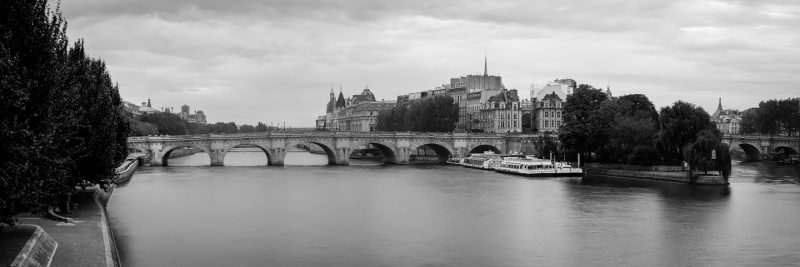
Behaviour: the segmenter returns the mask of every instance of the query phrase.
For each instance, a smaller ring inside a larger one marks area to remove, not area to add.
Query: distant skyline
[[[662,1],[580,0],[556,1],[306,1],[70,0],[61,2],[71,42],[84,38],[88,53],[105,61],[125,100],[138,104],[150,98],[154,108],[171,107],[178,111],[183,103],[207,113],[209,123],[234,121],[238,124],[286,122],[287,127],[311,127],[324,112],[331,86],[338,93],[340,83],[347,97],[359,93],[367,84],[377,99],[394,100],[400,94],[431,89],[449,82],[449,78],[483,72],[484,53],[488,56],[488,74],[502,76],[506,88],[519,90],[525,99],[530,85],[564,77],[602,88],[610,85],[613,95],[641,93],[647,95],[659,108],[680,100],[694,103],[713,113],[721,96],[724,108],[746,109],[763,100],[800,97],[800,2],[783,0],[753,1]]]

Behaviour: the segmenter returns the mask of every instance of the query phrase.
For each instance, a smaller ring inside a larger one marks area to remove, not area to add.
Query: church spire
[[[486,54],[485,53],[484,61],[485,59],[484,66],[484,76],[488,76],[488,66]]]
[[[720,111],[722,110],[721,99],[722,98],[719,98],[719,102],[717,110],[721,110]]]

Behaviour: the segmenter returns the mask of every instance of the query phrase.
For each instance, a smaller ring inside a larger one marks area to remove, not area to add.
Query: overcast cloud
[[[358,1],[76,0],[63,0],[61,4],[71,40],[84,39],[89,53],[106,61],[112,76],[119,84],[123,98],[136,104],[151,98],[154,107],[179,107],[184,104],[206,111],[209,122],[224,121],[252,124],[256,122],[286,122],[288,126],[313,126],[316,116],[323,115],[331,86],[352,96],[368,85],[378,99],[394,100],[399,94],[435,88],[453,77],[482,72],[484,52],[488,54],[490,74],[502,76],[506,87],[519,89],[527,97],[530,84],[568,77],[596,86],[610,86],[614,95],[644,93],[660,108],[682,99],[699,105],[712,113],[720,96],[724,107],[743,109],[757,105],[761,99],[800,97],[800,1],[753,1],[575,0],[561,1]]]

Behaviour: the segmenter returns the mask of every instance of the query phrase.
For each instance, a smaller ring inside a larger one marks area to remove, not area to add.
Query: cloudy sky
[[[599,87],[610,86],[614,94],[644,93],[659,107],[684,99],[713,112],[720,96],[725,108],[747,109],[764,99],[800,97],[800,2],[795,0],[723,1],[696,0],[678,1],[654,0],[470,1],[435,0],[385,1],[224,0],[62,0],[61,6],[68,23],[68,34],[73,41],[83,37],[90,54],[105,59],[124,99],[136,103],[152,98],[153,107],[179,107],[184,104],[205,111],[210,122],[233,121],[239,123],[286,122],[288,126],[313,126],[315,118],[324,113],[331,85],[351,96],[367,86],[381,99],[395,99],[398,94],[431,89],[457,76],[482,72],[485,52],[488,56],[490,74],[502,76],[506,87],[520,89],[526,97],[531,84],[567,77]]]

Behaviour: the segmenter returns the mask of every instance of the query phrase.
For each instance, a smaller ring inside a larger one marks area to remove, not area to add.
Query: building
[[[718,130],[724,134],[736,135],[740,133],[740,127],[742,114],[737,110],[730,109],[726,110],[723,109],[721,103],[721,99],[720,97],[718,107],[711,117],[711,121],[715,123]]]
[[[520,106],[522,114],[522,132],[532,132],[535,130],[534,117],[535,119],[534,110],[534,102],[528,99],[524,99],[520,102]]]
[[[486,101],[482,103],[479,113],[480,128],[485,132],[496,133],[522,132],[522,111],[517,91],[518,90],[503,90],[499,93],[493,96],[489,97]]]
[[[142,102],[142,104],[143,105],[139,106],[139,113],[142,115],[152,114],[154,113],[161,112],[157,109],[152,108],[150,99],[148,99],[147,102]]]
[[[134,118],[141,116],[141,112],[139,111],[140,107],[140,106],[137,105],[127,101],[123,100],[123,107],[124,111]]]
[[[532,127],[539,132],[558,132],[563,122],[563,106],[566,101],[566,97],[574,91],[576,83],[573,79],[558,79],[541,85],[531,85],[531,91]]]
[[[396,102],[392,101],[377,101],[374,95],[369,88],[365,88],[360,94],[354,95],[350,98],[345,98],[340,87],[340,92],[337,99],[334,94],[332,87],[329,101],[326,107],[326,115],[317,117],[316,126],[317,130],[336,131],[346,131],[367,132],[376,131],[377,117],[381,111],[390,109],[394,107]]]
[[[483,76],[479,74],[451,78],[449,83],[435,88],[431,90],[415,92],[398,96],[397,103],[400,104],[416,101],[439,95],[450,96],[459,107],[459,115],[458,120],[455,125],[455,132],[476,131],[483,131],[488,130],[481,127],[480,114],[484,104],[489,98],[498,94],[506,89],[502,82],[501,76],[488,75],[488,65],[485,57]]]
[[[197,123],[201,123],[205,124],[206,122],[206,117],[203,111],[198,110],[193,114],[190,113],[190,108],[188,105],[185,105],[181,106],[181,112],[177,115],[182,119],[186,120],[189,122]]]
[[[473,92],[485,90],[497,90],[506,89],[502,82],[502,78],[500,76],[488,75],[488,62],[485,57],[484,68],[484,75],[468,75],[460,77],[450,79],[450,84],[445,85],[443,89],[461,88],[465,88],[469,92]]]
[[[563,120],[563,106],[564,102],[557,92],[552,92],[549,94],[544,95],[541,99],[537,99],[534,102],[534,121],[533,125],[537,132],[558,132]]]

